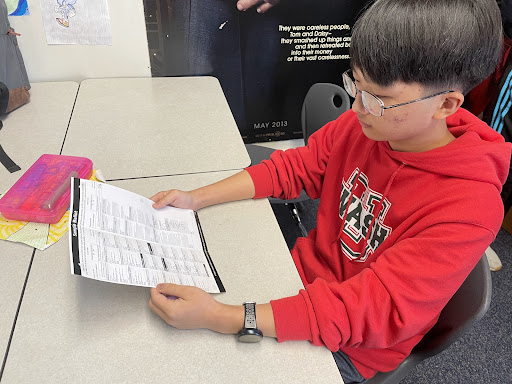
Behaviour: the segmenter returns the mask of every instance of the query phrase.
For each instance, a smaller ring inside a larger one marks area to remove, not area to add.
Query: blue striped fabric
[[[499,94],[493,114],[490,125],[496,131],[501,134],[503,128],[505,116],[508,114],[512,105],[512,70],[509,70]]]

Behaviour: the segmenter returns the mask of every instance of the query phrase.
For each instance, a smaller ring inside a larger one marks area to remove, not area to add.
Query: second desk
[[[105,176],[108,180],[240,169],[250,165],[250,160],[218,80],[213,77],[168,77],[164,78],[137,78],[89,79],[81,82],[76,102],[62,154],[89,157],[96,167],[105,171]]]

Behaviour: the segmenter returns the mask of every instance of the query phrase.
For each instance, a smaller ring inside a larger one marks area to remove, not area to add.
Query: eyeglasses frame
[[[342,74],[344,81],[344,86],[345,90],[351,97],[355,99],[358,92],[361,93],[363,105],[368,112],[372,115],[378,117],[382,117],[385,109],[389,109],[410,104],[421,101],[441,95],[453,92],[452,90],[442,91],[429,96],[424,97],[407,102],[400,103],[389,106],[386,107],[381,99],[368,91],[360,90],[356,86],[355,82],[349,74],[352,71],[349,69]],[[367,107],[365,102],[366,98],[364,97],[365,93],[371,96],[380,104],[380,114],[376,115],[370,111]],[[351,96],[351,90],[348,89],[345,80],[346,79],[352,83],[356,91],[355,95]]]

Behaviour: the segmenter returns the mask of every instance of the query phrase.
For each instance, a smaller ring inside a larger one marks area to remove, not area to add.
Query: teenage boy
[[[292,256],[305,288],[296,295],[256,305],[258,327],[265,336],[276,337],[280,341],[301,339],[325,346],[332,351],[345,383],[361,382],[378,372],[393,370],[437,321],[440,312],[468,275],[498,232],[503,216],[500,191],[508,173],[511,149],[502,137],[473,115],[460,108],[466,93],[490,74],[498,61],[502,39],[500,12],[495,0],[377,0],[359,19],[353,28],[351,52],[351,70],[343,74],[345,89],[355,99],[352,109],[311,136],[306,147],[274,152],[270,160],[251,167],[223,181],[188,192],[173,190],[158,193],[153,197],[155,209],[168,205],[197,210],[210,205],[236,200],[272,196],[286,199],[295,198],[303,188],[312,199],[320,198],[316,229],[297,241]],[[238,333],[244,340],[244,306],[223,305],[198,288],[163,283],[151,291],[150,308],[176,328],[207,328],[224,333]],[[167,300],[166,295],[178,296],[178,300]]]

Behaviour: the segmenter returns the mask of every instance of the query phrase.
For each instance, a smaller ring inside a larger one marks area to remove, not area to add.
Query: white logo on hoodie
[[[392,204],[379,193],[369,188],[369,184],[368,177],[357,168],[356,168],[351,175],[347,183],[343,178],[340,200],[339,216],[343,221],[343,234],[340,239],[343,254],[353,261],[364,262],[392,232],[392,228],[384,225],[385,218]]]

